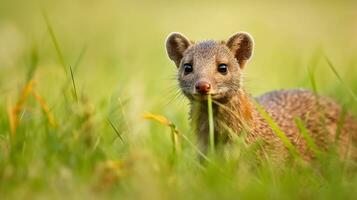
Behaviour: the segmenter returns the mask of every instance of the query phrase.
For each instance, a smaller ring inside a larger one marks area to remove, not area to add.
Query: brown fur
[[[242,85],[241,72],[252,55],[253,49],[253,41],[250,35],[246,33],[238,33],[229,38],[227,43],[209,40],[196,43],[191,42],[185,37],[178,33],[174,33],[169,36],[166,44],[168,55],[175,63],[178,68],[178,79],[183,94],[187,96],[191,103],[191,119],[199,140],[202,150],[206,150],[208,143],[208,133],[207,96],[198,94],[195,88],[196,81],[205,81],[211,84],[210,93],[213,99],[215,138],[219,141],[225,142],[230,141],[230,133],[239,134],[243,131],[247,132],[247,142],[252,143],[258,140],[264,141],[264,150],[270,151],[276,158],[284,159],[288,154],[284,145],[254,106],[252,97],[245,92]],[[302,90],[294,89],[269,92],[256,99],[274,120],[303,157],[307,160],[313,158],[313,154],[307,145],[294,120],[300,117],[314,141],[320,149],[327,150],[330,145],[335,142],[338,125],[338,121],[342,111],[341,106],[327,97],[318,97],[308,90]],[[356,155],[357,123],[348,112],[340,130],[340,134],[338,140],[340,152],[344,157],[348,151],[354,158]],[[229,73],[223,74],[216,70],[220,64],[226,64]],[[194,70],[188,74],[184,73],[184,64],[190,64]]]

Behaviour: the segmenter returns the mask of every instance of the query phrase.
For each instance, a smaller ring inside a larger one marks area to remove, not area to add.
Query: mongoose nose
[[[195,87],[197,92],[201,94],[208,94],[211,88],[211,87],[210,83],[209,83],[205,81],[198,81],[197,83],[196,81]]]

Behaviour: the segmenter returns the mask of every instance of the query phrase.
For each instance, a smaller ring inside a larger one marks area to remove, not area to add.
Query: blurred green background
[[[107,0],[103,1],[85,0],[40,1],[0,0],[0,111],[1,128],[0,187],[0,194],[6,190],[9,197],[52,195],[60,197],[67,193],[75,199],[92,190],[93,171],[99,163],[109,160],[121,160],[144,148],[146,153],[157,158],[151,163],[153,172],[146,171],[142,178],[140,165],[146,166],[146,160],[138,160],[138,177],[130,179],[126,184],[117,186],[114,195],[136,198],[175,197],[178,193],[190,191],[190,186],[177,185],[173,188],[159,185],[168,180],[174,182],[192,181],[195,186],[190,198],[195,198],[209,190],[202,198],[220,196],[220,190],[228,199],[232,194],[219,185],[200,186],[213,180],[221,184],[229,184],[219,178],[205,174],[199,179],[193,173],[181,172],[191,168],[180,167],[173,172],[165,168],[160,156],[170,153],[171,145],[167,127],[144,121],[141,116],[147,111],[166,116],[193,139],[188,123],[188,102],[182,97],[174,97],[178,89],[175,82],[176,67],[167,57],[164,44],[169,32],[181,32],[192,40],[216,39],[224,40],[234,33],[240,31],[249,32],[255,39],[254,56],[246,68],[244,76],[246,89],[255,96],[274,89],[291,88],[312,88],[308,72],[309,68],[314,74],[319,94],[331,96],[347,106],[353,113],[357,114],[357,106],[346,88],[357,91],[357,1],[254,1],[162,1],[121,1]],[[26,84],[26,77],[34,66],[35,89],[47,103],[58,124],[56,129],[49,127],[39,105],[30,97],[21,115],[16,142],[12,143],[7,109],[16,104],[22,89]],[[300,191],[294,191],[295,186],[292,180],[290,192],[282,187],[259,189],[259,184],[239,190],[250,197],[257,195],[281,198],[296,194],[306,194]],[[65,64],[60,63],[43,14],[45,13],[57,39]],[[74,100],[69,66],[72,66],[79,99],[79,105]],[[107,122],[108,117],[115,125],[126,141],[124,145],[118,140],[114,140],[116,134]],[[329,58],[347,86],[341,83],[327,64],[325,57]],[[76,140],[84,135],[89,135],[90,145],[82,148],[83,140]],[[342,186],[337,191],[326,189],[333,194],[345,194]],[[194,155],[191,151],[191,159],[185,162],[194,163]],[[157,168],[164,168],[169,171],[157,172]],[[306,192],[308,198],[315,197],[311,193]],[[270,185],[269,179],[261,185]],[[144,191],[149,191],[148,197]],[[52,134],[60,136],[47,136]]]

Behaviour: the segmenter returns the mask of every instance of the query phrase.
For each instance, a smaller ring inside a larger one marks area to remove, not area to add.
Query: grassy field
[[[179,31],[193,40],[211,39],[224,40],[237,31],[250,32],[256,42],[254,56],[245,71],[245,88],[255,96],[271,90],[285,88],[315,88],[319,94],[333,97],[346,107],[353,114],[357,115],[357,101],[354,95],[357,91],[357,1],[266,1],[176,1],[86,1],[82,0],[44,1],[0,0],[0,123],[0,199],[88,199],[109,198],[132,199],[357,199],[357,182],[356,163],[349,161],[341,161],[333,152],[310,164],[292,163],[277,165],[267,161],[257,162],[254,158],[254,147],[248,147],[239,139],[233,148],[209,157],[210,162],[203,164],[198,161],[194,135],[190,129],[188,121],[188,101],[181,96],[177,96],[178,88],[175,79],[176,68],[166,55],[164,43],[166,37],[170,32]],[[176,150],[172,142],[172,133],[178,133]],[[166,116],[169,121],[158,116]]]

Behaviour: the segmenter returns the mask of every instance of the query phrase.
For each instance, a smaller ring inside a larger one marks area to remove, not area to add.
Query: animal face
[[[201,101],[207,99],[208,94],[210,94],[214,100],[226,100],[238,92],[241,87],[241,71],[252,54],[253,41],[249,35],[245,33],[238,33],[234,35],[226,42],[219,42],[211,40],[194,43],[190,41],[185,37],[178,33],[172,33],[168,38],[166,44],[168,54],[170,59],[174,61],[178,69],[178,80],[182,91],[190,100]]]

